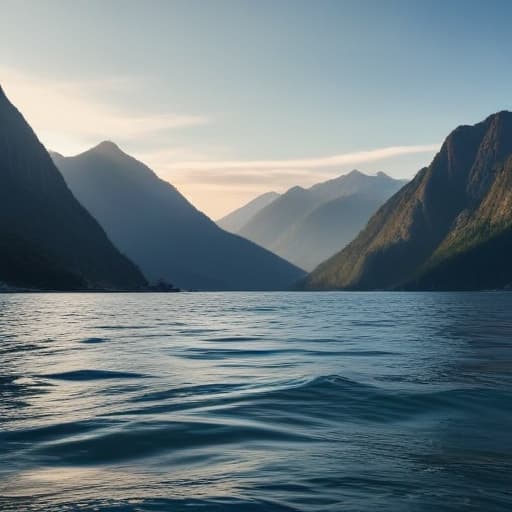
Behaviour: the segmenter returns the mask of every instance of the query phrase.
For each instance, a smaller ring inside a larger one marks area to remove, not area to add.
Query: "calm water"
[[[419,511],[512,510],[512,293],[437,294],[337,293],[198,293],[194,294],[152,294],[0,295],[0,510],[105,511]]]

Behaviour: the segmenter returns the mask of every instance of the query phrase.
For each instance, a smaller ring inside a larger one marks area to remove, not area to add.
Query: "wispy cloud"
[[[208,124],[209,120],[206,116],[164,112],[153,114],[144,113],[136,114],[137,109],[116,107],[104,97],[108,95],[113,96],[128,89],[136,89],[142,85],[138,79],[109,78],[98,80],[63,81],[31,76],[12,69],[0,68],[0,82],[10,98],[21,110],[47,147],[67,153],[83,150],[102,139],[110,139],[125,140],[138,138],[167,130]]]
[[[303,169],[314,169],[330,167],[343,167],[382,160],[399,156],[422,153],[431,153],[439,148],[439,144],[431,144],[427,145],[394,146],[355,152],[351,152],[329,156],[299,159],[263,160],[252,160],[198,161],[185,161],[175,162],[167,166],[168,169],[205,171],[212,170],[271,170],[288,169],[292,170]]]
[[[226,158],[229,152],[226,148],[220,151],[208,151],[202,154],[187,151],[185,147],[179,151],[170,150],[137,155],[158,172],[161,176],[174,184],[196,204],[206,209],[213,217],[218,218],[259,194],[272,190],[282,192],[295,185],[308,186],[344,174],[356,166],[370,174],[382,169],[396,177],[411,177],[421,165],[426,165],[435,152],[439,149],[440,143],[427,145],[395,146],[314,158],[267,160],[238,160]],[[406,168],[405,172],[393,172],[400,162]]]
[[[211,119],[201,114],[177,113],[170,107],[162,111],[157,111],[138,99],[147,99],[147,91],[153,89],[147,78],[131,77],[108,77],[91,80],[61,80],[36,76],[14,69],[0,67],[0,82],[9,97],[25,116],[47,148],[69,155],[76,154],[89,148],[103,139],[113,139],[129,152],[149,165],[163,178],[178,186],[194,203],[214,216],[223,214],[260,193],[270,190],[283,191],[294,185],[309,186],[317,182],[337,176],[355,167],[370,172],[375,170],[380,161],[387,161],[381,170],[393,173],[397,162],[407,160],[408,154],[415,162],[408,170],[407,176],[412,176],[418,162],[426,160],[439,148],[439,144],[382,147],[367,150],[304,158],[262,159],[233,159],[235,148],[210,144],[208,138],[196,138],[190,145],[177,144],[169,147],[169,131],[211,124]]]
[[[254,189],[267,188],[282,190],[297,184],[305,186],[334,177],[358,166],[368,168],[372,163],[389,160],[396,162],[399,159],[408,155],[425,155],[426,159],[439,149],[440,144],[430,144],[426,145],[394,146],[313,158],[268,160],[232,160],[220,158],[208,158],[206,154],[194,159],[181,158],[176,152],[163,152],[157,155],[145,155],[147,161],[169,180],[185,186],[197,184],[219,188],[226,187],[246,187]],[[409,174],[418,169],[411,168]]]

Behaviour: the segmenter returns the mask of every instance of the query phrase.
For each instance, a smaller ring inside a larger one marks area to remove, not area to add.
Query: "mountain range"
[[[260,196],[244,207],[221,219],[219,223],[227,228],[236,226],[235,231],[242,236],[272,251],[305,270],[312,270],[320,263],[341,249],[355,237],[379,206],[403,185],[407,181],[394,179],[381,172],[373,176],[355,170],[347,174],[315,185],[307,189],[297,186],[278,196],[274,193]]]
[[[232,233],[236,233],[257,213],[272,202],[279,197],[280,194],[272,191],[260,195],[243,206],[235,210],[217,221],[217,224],[223,229]]]
[[[106,141],[77,156],[65,157],[53,152],[52,157],[74,195],[100,223],[114,244],[141,268],[147,280],[151,282],[163,279],[183,288],[209,290],[274,290],[287,288],[305,275],[303,271],[269,251],[239,236],[224,231],[205,215],[194,207],[175,187],[160,178],[147,166],[125,153],[114,143]]]
[[[139,289],[147,284],[139,269],[116,249],[98,223],[74,197],[45,149],[21,114],[10,102],[0,86],[0,282],[11,286],[44,289],[73,290],[82,289]]]
[[[294,187],[280,195],[273,192],[259,197],[218,222],[239,235],[225,231],[186,200],[177,189],[111,142],[104,142],[79,155],[67,158],[55,152],[50,156],[19,111],[9,101],[0,86],[0,286],[54,290],[148,290],[148,282],[168,281],[185,288],[212,290],[274,290],[290,288],[296,282],[303,289],[385,290],[463,290],[512,288],[512,112],[501,111],[472,126],[459,126],[448,136],[432,162],[407,183],[380,173],[372,177],[356,171],[308,188]],[[327,256],[306,278],[302,268],[310,269]]]
[[[459,126],[448,136],[430,165],[419,171],[415,178],[386,202],[371,219],[366,227],[347,247],[314,270],[305,281],[304,286],[309,289],[343,289],[366,290],[380,289],[435,290],[466,290],[504,288],[512,284],[512,179],[512,112],[501,111],[472,126]]]

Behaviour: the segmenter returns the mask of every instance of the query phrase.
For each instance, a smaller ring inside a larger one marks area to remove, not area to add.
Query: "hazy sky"
[[[152,167],[160,176],[176,185],[194,204],[215,218],[260,193],[270,190],[282,191],[296,184],[309,185],[355,168],[371,172],[382,170],[396,177],[409,177],[428,163],[448,132],[458,124],[477,122],[494,111],[512,108],[511,40],[512,2],[426,1],[231,0],[97,1],[0,0],[0,82],[48,148],[71,156],[107,138]]]

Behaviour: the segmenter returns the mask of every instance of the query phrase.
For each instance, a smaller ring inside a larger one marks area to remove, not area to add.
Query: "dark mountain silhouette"
[[[74,194],[98,220],[115,244],[141,267],[148,280],[153,281],[163,278],[183,288],[214,290],[266,290],[287,288],[304,274],[301,270],[268,251],[242,238],[222,230],[210,219],[191,205],[173,186],[162,180],[148,167],[123,152],[113,142],[103,142],[92,149],[74,157],[53,156]]]
[[[473,126],[460,126],[450,134],[429,167],[422,169],[415,178],[380,208],[357,238],[342,251],[318,267],[307,279],[305,285],[309,288],[366,289],[392,289],[461,290],[503,288],[512,284],[512,267],[510,263],[512,255],[512,112],[500,112]]]
[[[381,172],[374,177],[355,170],[350,173],[315,185],[307,189],[297,186],[290,189],[258,212],[239,230],[239,234],[265,247],[302,268],[310,270],[346,245],[364,226],[376,209],[406,182],[400,180],[396,180]]]
[[[49,155],[20,113],[9,101],[0,86],[0,282],[19,287],[63,290],[91,288],[128,289],[144,287],[146,283],[138,269],[113,246],[98,223],[79,203],[68,188]]]
[[[217,223],[221,228],[232,233],[236,233],[256,214],[262,209],[279,197],[279,194],[275,192],[267,192],[257,197],[246,204],[218,220]]]

